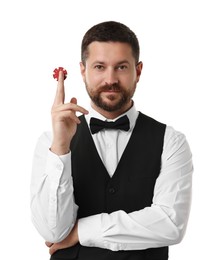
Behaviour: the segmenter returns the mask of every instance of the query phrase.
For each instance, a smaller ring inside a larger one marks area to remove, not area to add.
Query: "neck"
[[[129,103],[128,103],[120,109],[115,111],[107,111],[97,106],[92,102],[91,103],[92,108],[105,117],[105,118],[110,119],[114,119],[118,117],[127,111],[132,107],[133,103],[133,102],[131,99]]]

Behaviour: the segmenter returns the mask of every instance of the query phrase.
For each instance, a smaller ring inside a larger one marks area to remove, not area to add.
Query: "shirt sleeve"
[[[73,192],[73,185],[71,173],[71,153],[62,156],[58,156],[50,151],[49,149],[51,145],[51,133],[44,133],[39,139],[34,152],[32,171],[30,191],[31,193],[31,211],[32,221],[34,225],[43,238],[47,241],[54,243],[62,241],[69,233],[74,225],[76,220],[78,208],[74,201]]]
[[[110,214],[104,213],[80,219],[78,223],[78,230],[80,243],[85,246],[92,246],[109,249],[114,251],[123,250],[136,250],[167,246],[179,243],[184,236],[187,225],[190,210],[191,200],[192,178],[193,169],[192,160],[192,155],[186,139],[183,134],[176,131],[171,127],[167,127],[164,140],[164,144],[161,162],[161,170],[156,182],[154,190],[153,202],[151,206],[128,214],[123,211],[117,211]]]

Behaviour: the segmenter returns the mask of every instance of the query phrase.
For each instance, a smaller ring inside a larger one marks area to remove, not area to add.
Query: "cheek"
[[[136,75],[132,74],[125,77],[121,78],[120,79],[121,84],[129,88],[132,88],[134,84],[135,85],[137,83],[137,79]]]
[[[101,78],[100,75],[95,73],[87,72],[86,75],[86,83],[91,86],[95,86],[101,84],[102,80],[102,76]]]

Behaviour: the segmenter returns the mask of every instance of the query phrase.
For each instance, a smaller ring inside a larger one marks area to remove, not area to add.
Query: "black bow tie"
[[[100,120],[96,118],[91,118],[90,121],[90,129],[92,134],[94,134],[102,130],[103,129],[118,129],[126,131],[128,131],[130,127],[130,125],[128,117],[126,115],[122,117],[113,122],[109,122]]]

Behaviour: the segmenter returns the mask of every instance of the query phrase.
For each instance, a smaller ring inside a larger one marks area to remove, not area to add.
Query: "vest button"
[[[115,190],[112,186],[110,189],[109,187],[109,193],[113,194],[114,192],[115,194]]]

